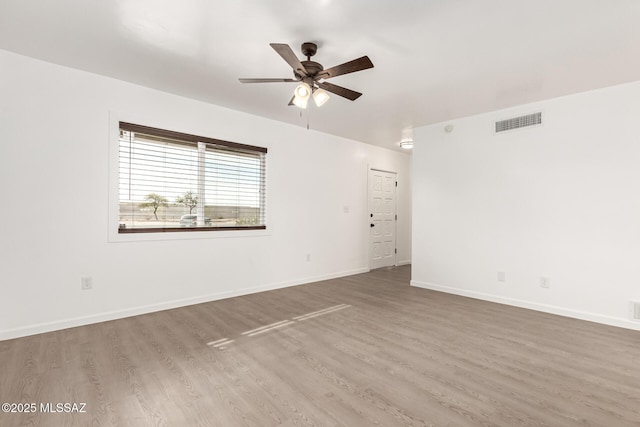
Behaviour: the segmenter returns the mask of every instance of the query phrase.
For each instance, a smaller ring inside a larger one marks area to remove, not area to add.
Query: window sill
[[[218,232],[244,230],[266,230],[266,226],[233,226],[229,227],[168,227],[146,228],[118,228],[118,234],[130,234],[153,233],[171,233],[176,232],[180,233],[185,232]]]
[[[208,239],[231,238],[262,237],[272,235],[263,225],[262,227],[196,227],[174,228],[136,229],[122,229],[109,232],[109,243],[132,242],[164,241],[179,240],[187,240]]]

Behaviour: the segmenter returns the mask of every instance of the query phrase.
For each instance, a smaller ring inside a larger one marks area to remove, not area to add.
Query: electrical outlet
[[[81,280],[81,289],[83,290],[87,290],[92,289],[93,285],[92,281],[92,277],[88,276],[86,277],[82,277]]]
[[[497,273],[497,280],[500,282],[505,282],[506,280],[506,273],[501,271]]]
[[[541,277],[540,280],[540,287],[545,288],[550,288],[550,279],[547,277]]]

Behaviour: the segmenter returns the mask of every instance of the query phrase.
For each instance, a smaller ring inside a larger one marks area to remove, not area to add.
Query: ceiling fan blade
[[[326,79],[371,68],[375,67],[367,55],[363,57],[350,61],[340,65],[335,66],[320,72],[317,77]]]
[[[298,82],[298,80],[286,78],[241,78],[238,80],[242,83],[260,83],[281,82]]]
[[[317,85],[321,88],[327,91],[353,101],[360,97],[363,94],[343,87],[326,82],[318,82]]]
[[[308,73],[289,45],[285,44],[271,43],[270,45],[288,64],[292,67],[294,71],[303,76],[307,76]]]

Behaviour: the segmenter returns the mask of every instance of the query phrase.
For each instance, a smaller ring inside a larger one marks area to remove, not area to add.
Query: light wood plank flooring
[[[640,332],[616,328],[410,287],[410,267],[401,267],[285,289],[224,300],[115,321],[0,342],[0,402],[37,403],[37,413],[0,413],[1,426],[297,426],[640,426]],[[86,403],[85,413],[41,413],[40,403]]]

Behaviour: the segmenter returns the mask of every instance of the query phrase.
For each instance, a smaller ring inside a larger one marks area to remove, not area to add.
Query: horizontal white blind
[[[266,228],[265,213],[266,149],[128,124],[121,122],[119,146],[119,204],[120,210],[119,233],[135,232],[178,231]]]

